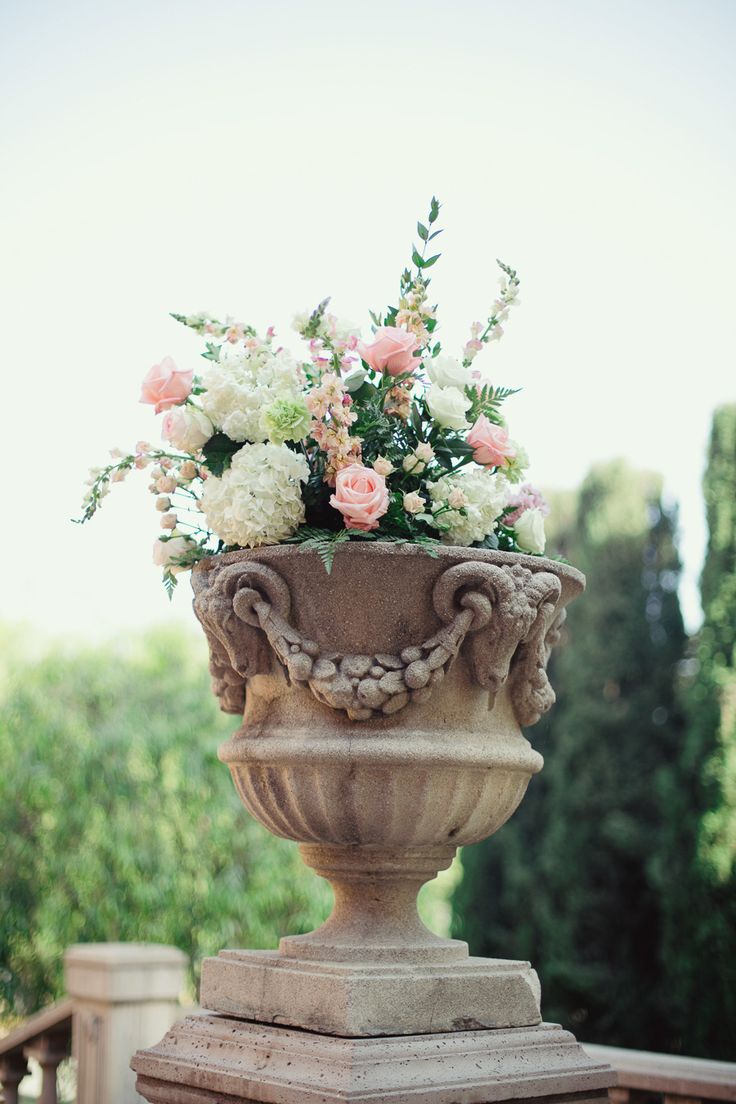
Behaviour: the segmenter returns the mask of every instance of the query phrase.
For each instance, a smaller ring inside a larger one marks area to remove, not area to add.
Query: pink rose
[[[161,363],[153,366],[143,379],[140,402],[153,405],[157,414],[185,401],[191,392],[193,380],[193,370],[182,371],[177,368],[173,358],[166,356]]]
[[[481,414],[467,435],[467,441],[474,449],[473,458],[479,465],[504,467],[508,460],[516,455],[516,450],[513,443],[509,441],[508,432],[504,427],[491,423],[487,417]]]
[[[372,468],[367,468],[360,464],[352,464],[337,471],[335,483],[335,492],[330,498],[330,504],[344,515],[345,527],[368,531],[378,528],[379,523],[378,519],[387,512],[389,501],[389,496],[384,477]]]
[[[376,330],[374,342],[369,345],[358,341],[357,348],[360,355],[375,371],[386,372],[394,377],[415,370],[421,361],[412,354],[418,347],[418,341],[415,335],[397,327],[381,327]]]

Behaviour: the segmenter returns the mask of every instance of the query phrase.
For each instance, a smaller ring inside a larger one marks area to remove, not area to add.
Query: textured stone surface
[[[533,1025],[541,1022],[539,981],[529,963],[466,957],[453,963],[420,965],[307,962],[266,951],[222,951],[218,958],[204,960],[199,1000],[204,1007],[251,1020],[296,1026],[342,1036],[399,1035]]]
[[[130,1068],[130,1055],[136,1048],[148,1046],[168,1030],[181,1011],[179,998],[185,984],[187,957],[182,951],[170,946],[136,943],[89,944],[72,945],[64,955],[65,987],[73,1002],[73,1053],[78,1069],[75,1100],[80,1104],[133,1104],[140,1099],[135,1092],[134,1075]]]
[[[229,554],[203,561],[194,572],[195,608],[210,641],[215,688],[228,709],[238,678],[247,685],[243,726],[220,750],[246,808],[272,832],[299,842],[305,862],[330,881],[336,896],[332,915],[316,932],[282,939],[281,954],[307,961],[438,963],[467,959],[467,946],[431,934],[417,917],[416,895],[421,885],[450,863],[457,846],[479,841],[498,829],[514,811],[542,760],[519,730],[519,719],[547,708],[553,697],[544,670],[566,603],[582,589],[582,577],[572,568],[539,558],[465,549],[442,549],[432,558],[419,549],[376,544],[340,548],[329,577],[316,555],[281,546]]]
[[[583,577],[572,568],[540,558],[444,547],[433,559],[417,548],[374,544],[340,548],[329,577],[316,555],[281,546],[209,558],[194,570],[195,609],[208,637],[214,686],[224,710],[243,714],[242,728],[219,751],[248,810],[273,833],[299,842],[303,859],[335,889],[334,912],[316,932],[282,938],[278,954],[230,951],[204,963],[202,1003],[262,1022],[212,1015],[179,1023],[158,1046],[135,1055],[139,1091],[150,1101],[171,1104],[390,1102],[397,1104],[473,1104],[507,1100],[602,1101],[613,1073],[588,1058],[570,1035],[540,1021],[537,977],[528,965],[469,959],[465,943],[440,938],[423,927],[415,907],[419,887],[450,863],[456,846],[482,840],[510,817],[542,762],[519,728],[534,722],[555,700],[545,670],[567,603],[583,589]],[[473,1031],[479,1024],[538,1024]],[[308,1031],[276,1026],[282,1020]]]
[[[425,1104],[487,1104],[491,1102],[544,1100],[589,1102],[606,1100],[606,1088],[616,1082],[611,1068],[588,1057],[571,1035],[555,1025],[496,1031],[472,1031],[393,1038],[338,1039],[277,1027],[267,1027],[219,1016],[191,1017],[174,1027],[157,1046],[136,1055],[137,1089],[151,1104],[232,1104],[258,1100],[264,1104]]]
[[[539,558],[478,550],[444,548],[433,559],[420,549],[378,544],[342,548],[330,579],[313,576],[325,572],[317,556],[278,546],[205,559],[194,573],[195,609],[209,639],[214,687],[226,711],[241,712],[246,680],[272,667],[263,638],[292,681],[306,684],[321,703],[346,712],[354,722],[382,713],[393,715],[413,700],[411,691],[425,688],[432,670],[448,668],[469,634],[468,654],[477,683],[495,693],[510,677],[513,709],[520,724],[533,724],[555,699],[545,675],[549,652],[561,625],[563,607],[581,586],[581,577],[574,569]],[[386,600],[411,639],[395,648],[365,647]],[[321,633],[304,624],[309,586],[328,601],[319,618]],[[367,706],[365,687],[358,695],[359,680],[375,680],[389,699]],[[410,626],[430,603],[437,617],[430,631]],[[399,611],[391,575],[396,576],[401,600]],[[420,605],[406,616],[413,597]],[[348,593],[336,577],[347,577]],[[330,606],[333,614],[333,634],[329,630]]]

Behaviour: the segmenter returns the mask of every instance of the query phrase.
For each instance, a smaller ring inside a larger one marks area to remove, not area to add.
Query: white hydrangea
[[[300,484],[308,479],[309,471],[306,459],[285,446],[268,443],[245,444],[232,458],[231,466],[219,477],[210,476],[205,482],[201,500],[201,507],[209,526],[226,544],[247,547],[279,543],[292,535],[306,517]]]
[[[268,440],[268,430],[263,417],[265,409],[278,398],[297,398],[302,394],[298,365],[285,350],[274,353],[266,344],[251,349],[241,344],[227,344],[221,349],[219,362],[213,363],[204,375],[203,384],[206,389],[200,400],[205,413],[216,427],[236,441],[262,442]]]
[[[461,490],[464,498],[464,514],[458,509],[445,510],[437,519],[437,524],[447,528],[442,534],[442,541],[447,544],[466,546],[482,540],[493,531],[495,522],[503,510],[507,500],[509,491],[507,480],[500,473],[492,474],[483,468],[471,466],[456,474],[448,475],[427,484],[432,504],[431,508],[433,513],[446,506],[453,490]]]

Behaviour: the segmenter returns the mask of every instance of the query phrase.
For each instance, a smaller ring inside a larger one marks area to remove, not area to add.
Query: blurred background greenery
[[[529,735],[548,760],[514,818],[493,839],[465,850],[459,864],[422,892],[422,911],[429,924],[467,939],[474,954],[532,959],[542,979],[545,1018],[560,1021],[589,1041],[731,1059],[736,1052],[736,405],[715,414],[705,483],[709,544],[701,583],[705,623],[695,639],[686,637],[679,606],[676,508],[663,500],[659,478],[619,462],[593,468],[577,494],[555,495],[551,544],[587,573],[588,595],[571,608],[565,638],[551,663],[558,705]],[[210,695],[204,641],[170,629],[96,648],[60,644],[39,655],[10,627],[3,634],[0,680],[0,828],[4,860],[0,869],[0,1017],[24,1016],[62,993],[61,956],[76,941],[148,940],[177,945],[190,956],[193,999],[200,960],[226,946],[274,947],[281,933],[309,930],[329,909],[329,889],[301,865],[295,845],[272,837],[244,812],[216,746],[234,727]]]

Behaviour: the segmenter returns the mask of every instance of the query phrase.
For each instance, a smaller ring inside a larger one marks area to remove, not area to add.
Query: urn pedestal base
[[[137,1053],[132,1064],[138,1075],[136,1089],[151,1104],[387,1104],[500,1104],[505,1101],[525,1101],[588,1104],[604,1100],[616,1076],[610,1068],[590,1058],[570,1034],[556,1025],[542,1024],[531,1028],[375,1038],[349,1039],[254,1023],[222,1016],[191,1016],[173,1027],[159,1045]]]
[[[233,950],[203,961],[200,999],[203,1008],[259,1022],[299,1027],[315,1032],[346,1037],[416,1035],[463,1030],[529,1026],[540,1024],[540,985],[530,963],[466,957],[455,962],[422,964],[305,961],[269,951]]]

